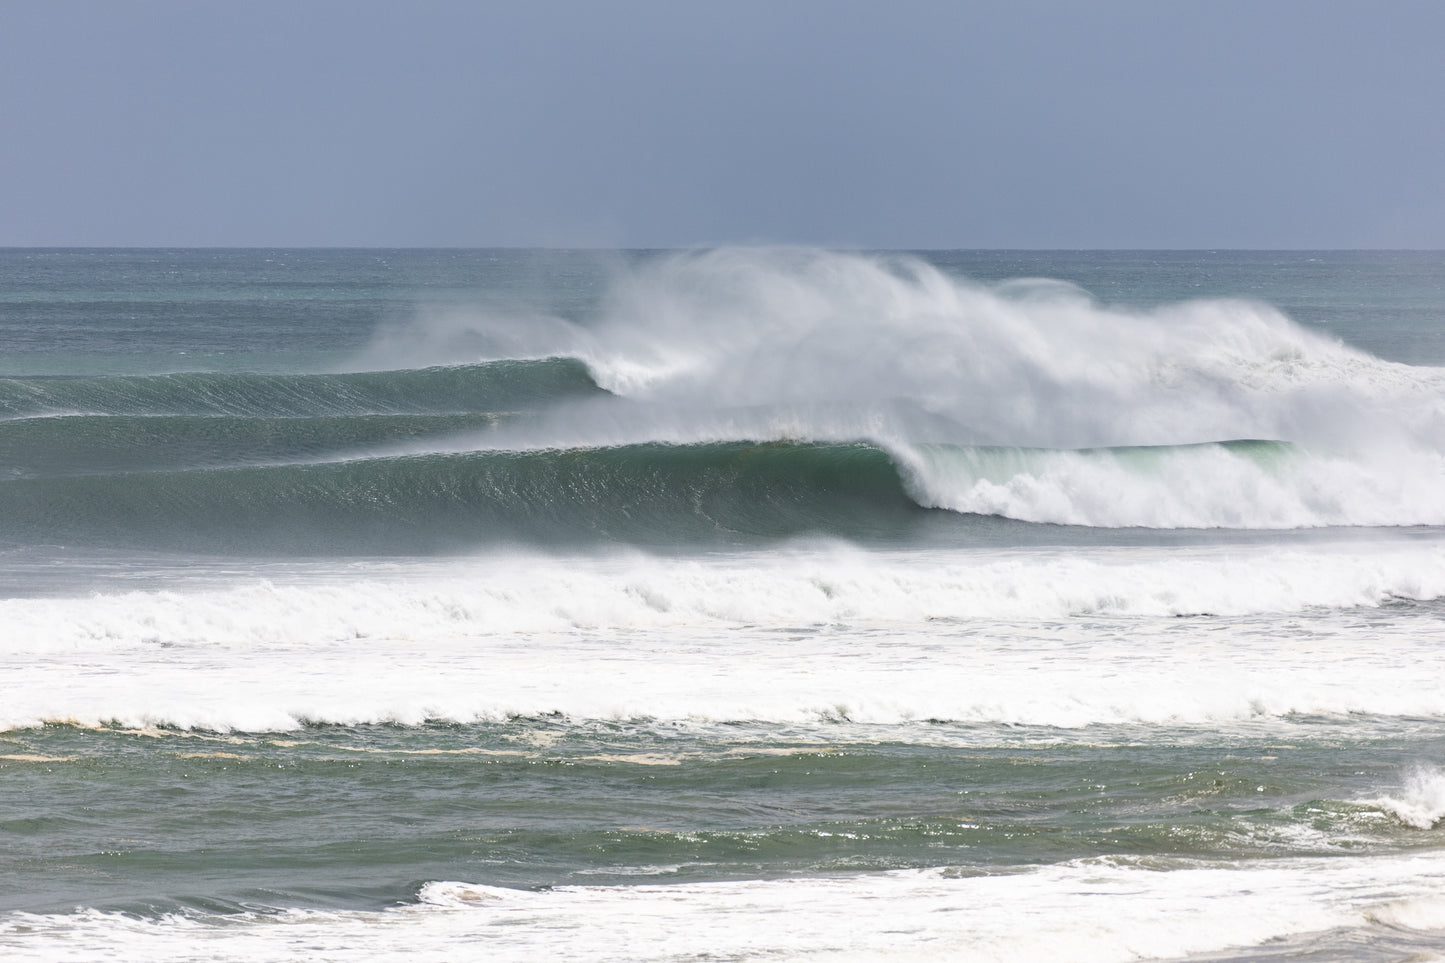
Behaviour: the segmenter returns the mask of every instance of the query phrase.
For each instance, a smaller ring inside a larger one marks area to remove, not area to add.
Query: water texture
[[[690,252],[0,250],[0,880],[0,949],[9,960],[512,959],[1406,960],[1445,955],[1445,396],[1445,255],[1415,252],[885,252],[728,249]]]

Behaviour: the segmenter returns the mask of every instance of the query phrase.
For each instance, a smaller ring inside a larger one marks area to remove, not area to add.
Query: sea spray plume
[[[1436,523],[1445,519],[1445,371],[1385,362],[1299,326],[1269,306],[1243,301],[1195,301],[1140,311],[1101,306],[1072,284],[1033,279],[986,287],[952,278],[917,258],[850,255],[810,250],[728,249],[675,255],[644,263],[617,281],[593,328],[595,347],[587,359],[600,385],[666,411],[651,424],[676,442],[726,436],[729,429],[759,438],[873,439],[895,455],[914,498],[925,506],[1044,522],[1107,526],[1278,528],[1327,525]]]
[[[707,413],[726,412],[730,424],[792,423],[803,437],[836,440],[851,425],[853,439],[889,433],[901,440],[1048,448],[1166,445],[1256,438],[1352,447],[1385,434],[1445,449],[1445,370],[1385,362],[1306,329],[1266,305],[1243,301],[1193,301],[1145,311],[1100,305],[1073,284],[1034,279],[987,286],[948,276],[919,258],[838,253],[809,249],[726,248],[646,257],[618,267],[602,299],[572,320],[533,311],[425,311],[406,330],[387,329],[363,360],[395,362],[399,354],[429,364],[567,356],[586,361],[601,387],[628,399],[684,410],[704,423],[699,439],[715,440]],[[618,441],[652,440],[644,429],[656,412],[635,408],[642,432]]]
[[[362,370],[388,369],[401,365],[416,367],[447,366],[497,360],[537,360],[555,357],[577,357],[591,347],[591,339],[586,330],[573,321],[523,305],[504,309],[448,304],[419,304],[414,316],[403,322],[383,325],[372,337],[369,345],[352,363]]]
[[[901,410],[934,416],[923,421],[934,441],[1059,448],[1191,443],[1246,438],[1336,442],[1377,435],[1381,426],[1363,408],[1385,407],[1386,423],[1416,423],[1440,438],[1445,372],[1386,363],[1295,325],[1269,306],[1239,301],[1190,302],[1146,312],[1100,306],[1076,287],[1058,282],[1020,281],[990,287],[959,281],[916,258],[867,256],[808,250],[726,249],[673,255],[643,263],[618,280],[589,329],[597,340],[587,357],[603,387],[629,397],[696,407],[851,405],[886,411],[900,435],[911,436]],[[955,426],[952,438],[935,437],[940,417]]]
[[[422,320],[418,343],[450,343],[461,353],[428,361],[476,361],[476,347],[528,357],[567,356],[583,361],[608,396],[575,400],[475,441],[483,447],[531,448],[779,441],[868,442],[890,453],[913,500],[928,507],[1046,522],[1104,526],[1284,528],[1329,525],[1401,525],[1445,522],[1445,370],[1385,362],[1301,327],[1266,305],[1242,301],[1193,301],[1143,311],[1100,305],[1072,284],[1034,279],[987,286],[948,276],[919,258],[834,253],[812,249],[731,249],[649,256],[617,269],[604,297],[575,321],[487,313],[467,322],[449,315],[441,335]]]

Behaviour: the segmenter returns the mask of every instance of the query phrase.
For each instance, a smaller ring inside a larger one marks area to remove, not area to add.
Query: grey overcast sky
[[[1440,0],[1016,0],[1012,2],[803,0],[428,2],[424,0],[0,0],[0,245],[676,246],[760,242],[896,248],[1015,247],[1445,248],[1445,3]]]

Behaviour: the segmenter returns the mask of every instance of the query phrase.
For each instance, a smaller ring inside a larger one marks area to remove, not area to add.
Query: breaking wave
[[[0,379],[0,534],[28,541],[118,542],[203,548],[314,546],[323,550],[415,551],[513,541],[654,542],[792,536],[912,537],[925,528],[967,536],[980,517],[1090,527],[1274,529],[1445,524],[1445,370],[1386,362],[1301,327],[1267,305],[1209,300],[1135,311],[1098,304],[1078,288],[1052,281],[968,284],[917,260],[797,250],[721,250],[650,258],[620,274],[594,314],[580,319],[493,315],[424,317],[382,334],[350,372],[305,374],[221,373]]]

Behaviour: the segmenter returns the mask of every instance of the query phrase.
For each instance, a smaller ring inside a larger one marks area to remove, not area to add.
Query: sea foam
[[[1445,771],[1433,766],[1421,766],[1411,772],[1398,794],[1382,796],[1371,800],[1365,800],[1363,804],[1376,806],[1393,815],[1403,823],[1418,829],[1431,829],[1445,819]]]
[[[1312,935],[1347,932],[1369,942],[1406,941],[1411,929],[1438,926],[1441,915],[1440,885],[1445,869],[1436,856],[1294,860],[1225,868],[1180,864],[1164,867],[1108,858],[1079,860],[1012,873],[979,875],[936,869],[798,879],[634,886],[561,886],[535,893],[453,881],[426,882],[414,904],[376,911],[292,910],[221,917],[192,914],[149,919],[92,911],[61,915],[13,914],[0,920],[0,944],[14,960],[129,957],[161,960],[424,959],[530,960],[541,954],[581,960],[678,960],[710,955],[840,961],[925,959],[1011,962],[1061,957],[1091,963],[1169,958],[1291,940],[1308,949]]]
[[[245,580],[225,588],[110,593],[78,598],[0,599],[0,612],[13,629],[5,647],[9,654],[122,650],[150,646],[330,644],[354,639],[681,628],[726,629],[756,625],[858,626],[976,620],[1053,621],[1092,616],[1132,617],[1280,615],[1315,608],[1374,607],[1397,600],[1428,601],[1445,597],[1445,548],[1404,541],[1372,543],[1324,543],[1293,549],[1270,545],[974,551],[868,552],[846,548],[788,551],[776,555],[745,552],[682,560],[641,555],[563,558],[509,554],[419,565],[409,577],[390,580],[359,566],[350,581],[307,575],[304,565],[270,580]]]
[[[0,602],[16,632],[4,658],[7,682],[0,727],[54,722],[266,731],[292,729],[310,722],[423,724],[429,720],[468,722],[525,717],[821,724],[913,725],[926,720],[1075,727],[1113,723],[1230,724],[1305,715],[1445,715],[1445,694],[1417,680],[1445,672],[1445,640],[1428,601],[1445,596],[1445,566],[1437,549],[1401,545],[1351,551],[1284,552],[1274,548],[884,556],[855,552],[678,560],[638,558],[605,560],[505,559],[446,564],[448,573],[402,579],[244,584],[231,588]]]

